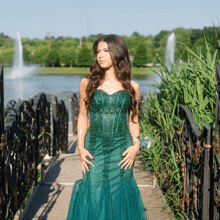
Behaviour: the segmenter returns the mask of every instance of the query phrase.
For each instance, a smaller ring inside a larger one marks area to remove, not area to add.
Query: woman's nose
[[[104,56],[105,55],[99,54],[98,58],[99,60],[103,58]]]

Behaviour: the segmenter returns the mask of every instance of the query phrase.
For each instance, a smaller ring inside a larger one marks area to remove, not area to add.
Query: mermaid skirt
[[[83,178],[76,181],[73,187],[68,213],[66,220],[147,220],[143,203],[139,189],[133,175],[133,165],[130,170],[129,167],[125,170],[126,165],[121,169],[122,164],[118,165],[123,158],[121,155],[128,147],[132,146],[132,139],[129,131],[124,133],[126,134],[116,137],[98,137],[88,129],[85,138],[85,148],[91,153],[95,160],[91,160],[88,156],[87,159],[94,163],[94,167],[88,164],[89,172],[83,173]]]

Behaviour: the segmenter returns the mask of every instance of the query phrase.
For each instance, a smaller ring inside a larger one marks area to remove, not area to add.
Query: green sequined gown
[[[130,97],[125,90],[120,90],[110,95],[103,90],[99,89],[95,91],[90,107],[90,126],[86,132],[84,146],[90,152],[94,158],[94,160],[87,157],[94,165],[95,167],[88,164],[89,172],[83,173],[83,178],[76,181],[73,187],[68,214],[66,220],[147,220],[140,192],[136,182],[133,176],[133,167],[125,169],[125,165],[121,170],[120,168],[122,164],[118,166],[119,162],[124,158],[120,155],[130,146],[132,146],[132,139],[128,125],[127,115],[130,102]]]

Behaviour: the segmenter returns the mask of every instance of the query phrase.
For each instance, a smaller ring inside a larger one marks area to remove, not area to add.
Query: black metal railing
[[[56,155],[58,150],[68,152],[68,112],[63,100],[58,100],[56,96],[40,93],[27,101],[28,100],[20,100],[17,102],[13,100],[8,102],[4,112],[3,74],[3,65],[0,65],[1,74],[0,85],[0,118],[1,126],[0,130],[1,134],[0,153],[0,219],[13,219],[16,213],[19,209],[31,187],[38,185],[38,165],[45,166],[42,162],[45,155],[54,156]]]
[[[182,155],[181,160],[180,166],[183,187],[182,196],[180,200],[180,207],[184,214],[187,219],[200,219],[207,220],[213,218],[213,206],[212,202],[213,196],[213,150],[211,146],[211,140],[212,128],[207,125],[204,126],[202,132],[200,132],[195,121],[191,112],[186,106],[180,105],[180,112],[178,116],[181,120],[185,120],[183,127],[179,127],[179,138],[178,142],[180,145]]]
[[[168,130],[175,133],[172,139],[172,144],[170,141],[170,132],[165,132],[166,126],[163,125],[163,121],[161,121],[162,125],[162,131],[160,135],[161,146],[163,147],[164,154],[163,158],[168,161],[160,166],[161,175],[160,178],[160,186],[164,193],[169,192],[171,188],[176,190],[172,193],[182,190],[179,200],[179,206],[175,206],[175,210],[179,209],[182,212],[186,219],[202,219],[204,220],[213,219],[213,165],[213,150],[211,146],[212,135],[212,127],[207,125],[204,126],[201,133],[190,110],[185,105],[178,105],[175,110],[175,114],[179,119],[178,126]],[[180,187],[177,179],[173,177],[172,173],[176,171],[174,167],[174,162],[170,164],[171,150],[175,155],[175,159],[179,172],[177,175],[181,176],[182,187]],[[161,104],[165,106],[164,116],[172,111],[165,103]]]
[[[214,200],[214,211],[213,216],[214,214],[214,219],[219,219],[220,217],[220,157],[219,146],[219,142],[220,136],[219,138],[220,132],[220,108],[219,104],[220,86],[220,69],[218,65],[216,67],[216,94],[215,121],[215,130],[214,149],[214,180],[213,178],[214,184],[214,196],[213,194]]]
[[[0,136],[2,135],[4,127],[4,80],[3,76],[4,78],[3,69],[3,64],[0,64]]]
[[[182,187],[178,187],[178,183],[176,179],[172,177],[172,168],[161,165],[160,170],[161,170],[160,185],[164,193],[169,192],[171,188],[175,188],[176,192],[182,189],[179,199],[179,206],[174,208],[183,213],[186,219],[209,220],[215,220],[220,219],[220,149],[219,144],[220,136],[220,108],[219,104],[220,84],[220,68],[217,64],[216,69],[216,106],[215,123],[215,134],[211,125],[204,125],[201,133],[190,110],[185,105],[178,105],[175,110],[175,116],[179,118],[181,123],[178,123],[178,127],[173,128],[176,135],[174,137],[172,143],[168,141],[169,140],[169,132],[165,132],[166,127],[163,125],[163,121],[161,121],[162,125],[162,131],[160,134],[160,139],[165,155],[169,154],[171,145],[173,147],[175,155],[175,160],[179,167],[179,171],[178,175],[181,176],[181,181]],[[163,114],[165,116],[167,112],[171,113],[173,109],[169,109],[167,105],[158,97],[160,102],[160,105],[165,106]],[[139,105],[141,111],[145,111],[142,107],[141,103],[146,101],[142,100]],[[153,118],[157,113],[155,111]],[[164,158],[166,161],[166,156]]]

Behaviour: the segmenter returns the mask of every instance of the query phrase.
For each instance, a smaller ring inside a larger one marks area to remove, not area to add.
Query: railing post
[[[52,135],[53,141],[53,158],[56,154],[56,150],[57,142],[56,137],[57,139],[57,114],[58,116],[57,111],[58,105],[57,101],[57,97],[55,97],[57,96],[53,97],[53,107],[52,112],[53,128],[53,137]]]
[[[3,133],[4,129],[4,85],[3,72],[4,74],[3,70],[4,68],[3,64],[0,64],[0,138]]]
[[[220,185],[219,172],[220,174],[219,165],[220,158],[219,149],[219,142],[220,126],[220,122],[219,118],[220,114],[219,102],[220,84],[220,69],[219,65],[216,65],[216,94],[215,113],[215,142],[214,146],[215,150],[214,172],[213,180],[214,180],[213,200],[215,201],[213,205],[213,218],[215,219],[219,219],[219,210],[220,198],[219,194],[220,190]]]
[[[206,142],[204,146],[204,172],[203,187],[204,185],[203,192],[203,205],[202,216],[202,220],[209,220],[213,219],[213,202],[211,201],[213,198],[212,194],[213,188],[213,182],[212,175],[213,171],[212,167],[213,163],[213,152],[211,139],[212,133],[212,128],[207,126],[207,135]]]
[[[2,177],[0,183],[1,187],[0,188],[1,198],[2,202],[0,210],[1,210],[0,218],[3,219],[5,219],[7,208],[7,204],[6,200],[7,196],[6,194],[5,179],[6,179],[5,174],[5,160],[4,147],[0,150],[1,157],[0,155],[1,161],[1,169]],[[3,72],[3,68],[4,68],[3,64],[0,64],[0,138],[1,146],[5,146],[5,142],[4,144],[2,140],[3,139],[2,135],[4,132],[4,89]]]

